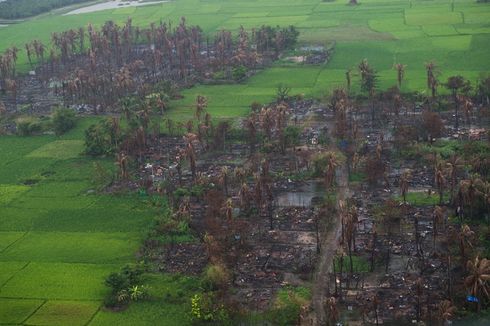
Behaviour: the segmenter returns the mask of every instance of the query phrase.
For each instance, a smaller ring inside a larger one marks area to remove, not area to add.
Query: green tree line
[[[90,0],[7,0],[0,3],[0,18],[5,19],[15,19],[24,18],[37,15],[54,9],[73,4],[85,2]]]

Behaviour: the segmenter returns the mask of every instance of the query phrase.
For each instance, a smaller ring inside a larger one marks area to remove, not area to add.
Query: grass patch
[[[0,324],[21,324],[25,320],[40,306],[45,302],[42,300],[16,299],[8,299],[0,298]]]
[[[80,326],[86,325],[99,308],[100,304],[99,302],[64,301],[48,301],[27,320],[26,324],[36,325],[57,326],[67,325]]]
[[[52,263],[40,263],[34,262],[15,274],[1,289],[0,293],[2,297],[9,298],[36,298],[64,300],[99,300],[104,297],[108,290],[104,285],[103,281],[108,274],[118,268],[118,265],[74,264]]]
[[[138,237],[125,233],[82,233],[78,232],[74,233],[62,232],[30,232],[20,241],[16,243],[0,254],[0,261],[6,261],[25,260],[35,262],[56,262],[79,263],[101,263],[106,264],[123,263],[132,259],[139,245]]]
[[[433,206],[439,204],[439,193],[432,193],[429,197],[429,194],[425,191],[418,191],[416,192],[408,192],[406,196],[406,201],[410,204],[416,206]],[[445,193],[443,197],[443,202],[447,202],[449,199],[449,194]],[[393,198],[397,201],[402,202],[403,198],[399,195],[398,195]]]
[[[74,158],[80,155],[84,148],[84,142],[81,140],[59,140],[47,144],[29,153],[26,157],[31,158],[51,158],[59,160],[63,160],[67,159]]]
[[[370,263],[368,262],[366,258],[354,255],[352,255],[353,271],[354,273],[369,272],[370,270]],[[350,260],[348,255],[345,255],[342,262],[342,268],[343,272],[350,272]],[[335,265],[335,269],[338,273],[340,270],[340,258],[336,256]]]
[[[18,185],[4,185],[0,184],[0,205],[4,205],[7,204],[15,198],[19,196],[28,190],[29,188],[28,186]]]

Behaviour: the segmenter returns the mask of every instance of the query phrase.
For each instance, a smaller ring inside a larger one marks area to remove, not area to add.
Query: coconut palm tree
[[[447,79],[445,86],[450,90],[452,94],[455,112],[455,128],[457,132],[459,125],[459,110],[460,103],[458,99],[458,91],[462,90],[463,92],[467,92],[470,88],[470,82],[462,76],[458,75],[456,76],[452,76]]]
[[[197,140],[197,136],[195,134],[189,133],[183,137],[186,144],[185,146],[184,153],[184,157],[188,159],[190,166],[192,174],[193,180],[197,179],[196,178],[196,153],[195,148],[193,143]]]
[[[199,122],[201,119],[201,117],[208,105],[208,101],[206,97],[204,96],[198,95],[196,99],[196,106],[195,115]]]
[[[462,225],[458,233],[457,232],[458,246],[459,244],[461,258],[464,266],[464,262],[466,261],[466,250],[467,248],[471,248],[473,247],[472,242],[473,239],[475,234],[467,224],[463,224],[465,225]]]
[[[439,163],[436,168],[435,175],[435,183],[437,187],[439,195],[439,205],[442,205],[443,201],[444,189],[446,182],[446,181],[443,168],[442,163]]]
[[[477,200],[477,197],[480,193],[479,188],[481,188],[484,182],[480,178],[478,174],[473,174],[469,179],[460,181],[460,188],[459,190],[462,196],[463,203],[469,206],[470,212],[470,218],[473,218],[474,208],[475,204]]]
[[[425,64],[425,65],[427,76],[427,88],[430,89],[432,94],[432,98],[434,98],[436,94],[438,85],[437,76],[439,72],[435,63],[435,62],[431,61]]]
[[[444,223],[444,209],[440,206],[435,206],[435,207],[432,214],[433,226],[433,242],[434,248],[435,250],[436,239],[438,231],[438,226]]]
[[[219,176],[219,181],[223,187],[224,194],[227,198],[228,196],[228,192],[229,174],[230,174],[229,167],[227,166],[223,166],[221,169]]]
[[[325,325],[331,326],[336,325],[336,324],[339,319],[339,311],[337,305],[337,301],[335,297],[331,297],[326,300],[325,305],[325,309],[327,317],[327,324]]]
[[[454,203],[454,194],[457,182],[458,175],[461,168],[463,167],[464,163],[462,159],[455,154],[450,157],[450,158],[446,163],[446,164],[448,171],[448,175],[450,179],[450,201],[453,205]]]
[[[404,77],[406,65],[400,63],[396,63],[394,66],[394,68],[397,72],[397,78],[398,88],[401,89],[403,78],[404,80]]]
[[[470,294],[478,299],[478,312],[481,307],[481,302],[484,296],[486,300],[490,299],[490,290],[488,282],[490,281],[490,260],[485,258],[481,259],[477,256],[473,261],[471,260],[468,261],[466,267],[468,272],[468,276],[464,280],[465,285],[469,290]]]
[[[331,152],[327,152],[326,155],[327,161],[327,165],[325,171],[325,184],[327,188],[328,188],[332,187],[334,181],[336,169],[338,167],[339,163],[339,162],[335,153]]]
[[[455,314],[457,309],[452,303],[450,300],[444,300],[439,303],[438,308],[438,318],[442,323],[442,325],[446,324],[447,322],[453,318]]]
[[[411,179],[411,174],[409,170],[406,170],[400,177],[399,185],[400,187],[400,192],[402,196],[404,204],[405,202],[406,204],[406,196],[408,192],[410,179]]]

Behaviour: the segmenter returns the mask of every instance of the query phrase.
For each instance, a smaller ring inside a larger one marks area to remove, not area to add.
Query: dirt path
[[[313,291],[311,305],[312,311],[306,321],[301,324],[305,325],[326,325],[326,317],[323,304],[328,295],[329,273],[331,272],[332,262],[340,240],[341,234],[341,225],[339,215],[337,215],[333,221],[333,224],[322,240],[321,251],[318,260],[317,268],[312,285]],[[339,166],[336,173],[337,193],[337,210],[339,201],[345,201],[345,199],[349,197],[348,176],[346,163]]]

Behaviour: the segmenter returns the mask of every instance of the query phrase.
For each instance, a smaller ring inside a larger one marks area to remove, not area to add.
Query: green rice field
[[[157,300],[131,306],[126,312],[118,313],[101,310],[102,301],[108,290],[104,283],[106,277],[124,265],[136,261],[136,253],[146,232],[151,226],[156,212],[140,199],[130,195],[113,196],[93,194],[91,180],[94,160],[82,156],[83,141],[80,137],[87,123],[83,122],[76,129],[62,137],[46,136],[28,137],[0,136],[0,151],[2,155],[0,168],[0,325],[115,325],[155,325],[156,321],[172,325],[186,325],[187,300],[185,296],[182,302],[165,302]],[[194,281],[187,277],[150,276],[147,282],[157,298],[180,291],[187,294],[194,286]],[[101,160],[102,165],[110,166],[113,162]]]

